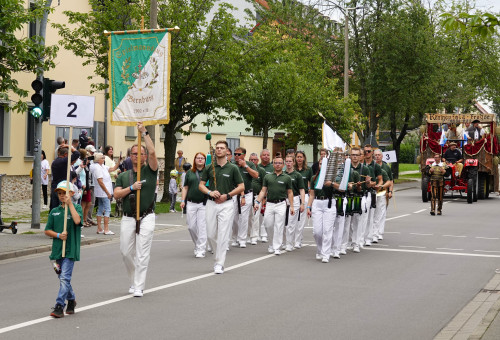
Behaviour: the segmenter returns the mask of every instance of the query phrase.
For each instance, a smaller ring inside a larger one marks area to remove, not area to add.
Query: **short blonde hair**
[[[104,158],[104,157],[103,153],[97,152],[95,153],[94,154],[94,161],[96,162],[103,158]]]

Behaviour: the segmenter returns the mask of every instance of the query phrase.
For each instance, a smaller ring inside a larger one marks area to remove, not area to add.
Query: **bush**
[[[400,154],[398,160],[399,163],[404,163],[413,164],[415,161],[415,147],[411,144],[401,144],[400,149]]]

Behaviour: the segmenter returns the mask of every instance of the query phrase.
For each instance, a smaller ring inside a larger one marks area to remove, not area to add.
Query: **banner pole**
[[[71,161],[71,157],[72,153],[70,144],[68,146],[67,172],[66,181],[67,187],[66,194],[69,195],[69,192],[71,188],[70,185],[70,177]],[[65,204],[64,219],[64,225],[63,232],[66,233],[67,229],[67,224],[68,206],[66,202]],[[66,240],[63,240],[62,251],[62,256],[64,259],[65,255],[66,245]],[[73,127],[71,125],[69,129],[69,134],[68,143],[72,138],[72,131]]]
[[[141,145],[142,141],[142,135],[140,131],[138,131],[138,148],[137,153],[138,151],[137,164],[137,181],[141,181],[141,169],[142,147]],[[136,201],[136,233],[139,234],[140,230],[140,199],[141,189],[137,190]]]

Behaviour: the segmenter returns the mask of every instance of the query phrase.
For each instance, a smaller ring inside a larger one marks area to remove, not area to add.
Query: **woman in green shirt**
[[[309,201],[309,196],[308,194],[310,186],[310,182],[312,177],[312,169],[307,166],[307,159],[304,151],[297,151],[295,158],[295,170],[300,173],[303,179],[304,184],[305,188],[305,198],[304,205]],[[298,222],[296,226],[294,245],[294,248],[298,249],[301,248],[303,236],[303,231],[306,223],[309,217],[308,217],[306,212],[300,213]]]
[[[205,166],[206,156],[201,152],[197,152],[194,158],[192,169],[186,172],[181,195],[182,197],[180,206],[182,210],[186,206],[186,211],[188,230],[195,245],[194,254],[196,258],[204,258],[207,245],[206,216],[205,208],[206,202],[206,197],[199,189],[200,176]]]

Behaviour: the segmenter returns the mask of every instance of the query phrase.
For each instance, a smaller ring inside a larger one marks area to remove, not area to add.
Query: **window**
[[[232,153],[234,153],[234,150],[240,146],[240,139],[238,138],[226,138],[226,140],[230,149],[231,149]]]
[[[9,142],[9,121],[10,115],[8,111],[8,106],[5,104],[0,102],[0,157],[5,157],[9,156],[9,146],[8,148]]]
[[[34,155],[34,148],[35,126],[35,119],[31,113],[31,108],[28,109],[27,118],[26,140],[26,153],[25,155],[29,157],[33,157]]]
[[[135,126],[127,126],[126,129],[125,140],[135,140],[137,136],[137,127]]]

